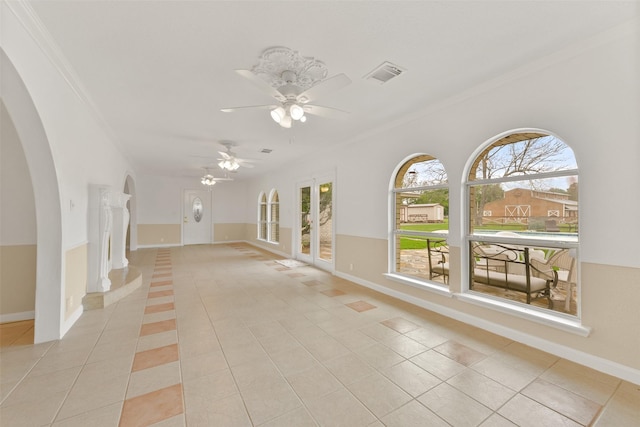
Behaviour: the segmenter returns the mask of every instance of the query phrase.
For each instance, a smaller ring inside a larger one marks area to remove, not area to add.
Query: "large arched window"
[[[272,190],[269,198],[268,209],[268,241],[275,243],[279,243],[279,198],[277,190]]]
[[[261,192],[259,196],[258,203],[258,230],[257,236],[259,240],[267,240],[267,199],[265,193]]]
[[[399,169],[394,179],[393,198],[394,223],[393,232],[393,251],[395,262],[392,266],[393,273],[420,281],[432,281],[443,285],[448,283],[448,252],[447,243],[449,195],[447,175],[443,165],[439,160],[429,155],[417,155],[404,163]]]
[[[578,200],[578,169],[573,151],[561,140],[544,132],[532,131],[512,133],[498,137],[487,145],[471,162],[466,184],[468,199],[468,231],[466,239],[469,261],[469,274],[468,291],[490,301],[535,310],[560,312],[578,315],[579,301],[577,266],[579,205]]]

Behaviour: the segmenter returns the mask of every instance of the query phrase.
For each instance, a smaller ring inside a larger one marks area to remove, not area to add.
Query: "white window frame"
[[[271,243],[279,243],[279,218],[280,214],[279,207],[279,195],[276,189],[272,189],[269,195],[267,202],[267,241]],[[273,219],[273,210],[274,206],[277,210],[277,218]],[[274,226],[278,229],[277,233],[273,233],[272,227]],[[278,197],[278,201],[273,202],[276,196]],[[272,234],[276,234],[275,236]]]
[[[257,218],[257,239],[265,241],[267,240],[267,235],[268,231],[267,224],[268,206],[265,192],[260,192],[258,197]]]
[[[425,154],[416,154],[406,158],[398,167],[393,174],[390,187],[390,225],[389,240],[390,244],[388,273],[384,275],[392,280],[411,286],[432,291],[439,294],[449,296],[453,295],[449,292],[449,285],[432,281],[426,278],[415,276],[400,272],[398,272],[397,265],[397,240],[403,236],[414,236],[427,239],[427,238],[440,239],[447,238],[448,234],[432,232],[428,232],[412,230],[402,230],[396,220],[400,218],[401,213],[396,211],[397,205],[396,200],[397,194],[410,191],[419,191],[443,189],[450,189],[449,183],[421,186],[406,188],[396,188],[395,184],[404,166],[411,162],[411,164],[415,164],[430,160],[435,160],[440,162],[445,172],[448,182],[448,175],[441,160],[431,155]],[[427,159],[411,161],[423,157],[431,157],[431,159]]]
[[[518,130],[499,135],[480,147],[470,158],[465,171],[463,212],[465,212],[463,219],[466,231],[463,239],[462,258],[462,265],[468,266],[462,270],[462,292],[455,295],[458,299],[547,325],[583,336],[588,336],[591,329],[581,324],[581,308],[579,263],[579,235],[574,239],[563,240],[538,238],[505,238],[488,236],[475,231],[471,232],[470,204],[471,188],[487,184],[494,184],[550,178],[574,176],[579,177],[579,168],[535,174],[514,176],[491,179],[469,180],[470,169],[477,158],[490,146],[504,137],[520,133],[534,132],[549,135],[557,138],[570,148],[563,139],[547,131],[539,130]],[[516,244],[522,246],[565,248],[572,250],[576,255],[576,266],[578,270],[576,287],[578,295],[578,304],[576,316],[529,305],[523,307],[519,304],[506,299],[493,297],[473,291],[469,289],[471,273],[470,250],[473,241],[481,241],[500,244]]]

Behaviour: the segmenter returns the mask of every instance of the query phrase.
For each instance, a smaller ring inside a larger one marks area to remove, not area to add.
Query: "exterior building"
[[[553,219],[563,223],[576,223],[578,219],[577,201],[569,200],[569,195],[564,193],[541,191],[520,188],[516,188],[504,192],[504,199],[496,200],[485,204],[483,210],[483,221],[487,223],[517,223],[528,224],[531,219]]]
[[[401,218],[401,222],[419,222],[423,223],[444,222],[444,207],[437,203],[431,203],[429,204],[415,204],[403,205],[400,212]]]

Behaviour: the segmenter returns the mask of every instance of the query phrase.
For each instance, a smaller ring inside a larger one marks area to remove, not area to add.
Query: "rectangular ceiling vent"
[[[389,62],[384,62],[364,77],[365,80],[368,80],[379,84],[383,84],[405,72],[406,70],[396,65]]]
[[[265,153],[267,154],[272,152],[273,151],[272,149],[264,148],[261,151],[261,153]]]

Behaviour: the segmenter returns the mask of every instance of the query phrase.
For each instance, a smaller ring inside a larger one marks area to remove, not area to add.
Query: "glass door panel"
[[[309,256],[311,255],[311,227],[312,223],[311,212],[311,186],[305,186],[300,188],[300,192],[299,196],[300,204],[299,208],[300,216],[299,243],[299,253]]]
[[[333,203],[333,199],[332,182],[327,182],[319,185],[319,201],[318,205],[319,209],[318,215],[319,243],[318,257],[325,261],[332,261],[333,239],[332,213]]]
[[[333,271],[334,231],[333,222],[334,200],[334,179],[325,177],[318,178],[298,183],[298,220],[297,247],[296,258],[300,260],[329,271]]]

